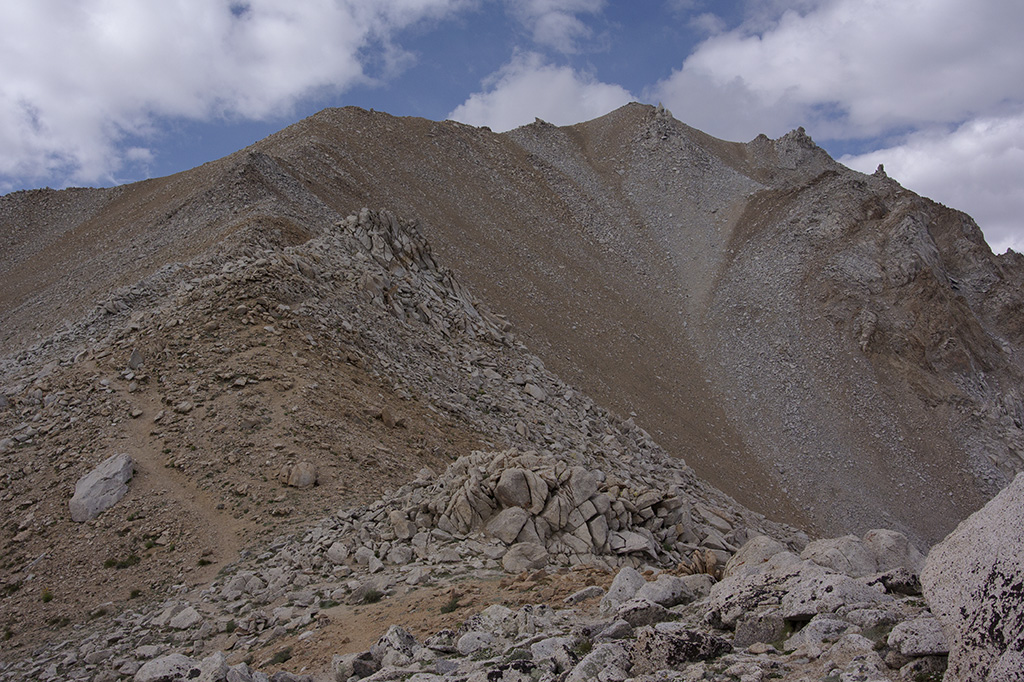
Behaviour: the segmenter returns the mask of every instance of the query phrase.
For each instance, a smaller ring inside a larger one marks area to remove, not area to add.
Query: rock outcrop
[[[1024,473],[984,507],[959,525],[951,535],[931,550],[921,577],[925,597],[942,624],[949,646],[949,666],[945,679],[949,682],[985,681],[998,682],[1024,679]]]

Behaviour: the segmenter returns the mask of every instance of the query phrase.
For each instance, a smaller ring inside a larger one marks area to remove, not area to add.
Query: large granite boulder
[[[932,611],[939,619],[949,643],[949,660],[945,681],[950,682],[1024,680],[1024,472],[980,510],[961,523],[944,541],[932,548],[921,576],[923,591]]]
[[[127,484],[134,474],[134,462],[128,454],[118,454],[108,458],[76,483],[75,492],[69,504],[72,521],[85,522],[96,518],[99,514],[113,506],[124,496],[128,489]]]

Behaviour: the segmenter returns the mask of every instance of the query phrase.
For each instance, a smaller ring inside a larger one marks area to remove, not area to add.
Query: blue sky
[[[560,125],[597,117],[631,100],[665,104],[679,120],[719,137],[746,142],[762,132],[774,138],[800,125],[838,160],[869,173],[879,162],[905,186],[974,215],[995,250],[1024,249],[1024,3],[999,0],[639,0],[193,0],[0,0],[0,192],[42,186],[109,185],[177,172],[226,155],[324,107],[350,105],[434,119],[450,118],[500,131],[541,118]]]

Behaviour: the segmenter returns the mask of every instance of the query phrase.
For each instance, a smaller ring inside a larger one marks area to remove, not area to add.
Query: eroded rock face
[[[134,474],[134,462],[128,454],[118,454],[110,457],[77,482],[74,495],[69,504],[72,519],[76,522],[85,522],[95,518],[104,511],[115,505],[128,491],[127,484]]]
[[[949,643],[949,664],[945,679],[950,682],[981,680],[1019,680],[1024,670],[1024,521],[1024,474],[1019,474],[1011,484],[980,510],[963,522],[941,543],[932,548],[921,576],[924,595],[941,623]]]

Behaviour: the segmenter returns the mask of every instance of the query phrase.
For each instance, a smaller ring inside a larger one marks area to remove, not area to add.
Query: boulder
[[[511,468],[503,471],[494,490],[494,497],[505,507],[520,507],[528,511],[532,514],[539,514],[544,508],[547,498],[547,485],[536,473],[529,469],[517,468]]]
[[[523,542],[512,546],[502,559],[502,567],[509,573],[517,574],[525,571],[543,568],[548,562],[548,553],[545,547],[539,543]]]
[[[503,510],[490,520],[486,527],[486,533],[500,540],[507,545],[513,544],[531,516],[523,507],[513,506]]]
[[[175,653],[151,660],[144,664],[136,673],[134,677],[134,682],[176,682],[197,677],[200,673],[198,665],[191,659],[181,654]]]
[[[749,540],[727,562],[723,572],[723,579],[736,574],[746,575],[762,571],[769,560],[776,555],[787,551],[785,546],[768,536],[760,535]]]
[[[637,633],[636,640],[632,648],[633,667],[629,672],[634,676],[654,673],[660,670],[682,670],[692,662],[714,658],[732,650],[732,646],[726,641],[718,637],[703,632],[692,630],[675,623],[662,623],[654,627],[641,628]]]
[[[948,682],[1021,679],[1020,671],[1024,669],[1024,550],[1024,472],[991,501],[964,521],[943,541],[931,549],[921,576],[923,593],[933,613],[939,618],[950,648],[946,678]]]
[[[663,606],[642,598],[633,598],[621,604],[616,611],[616,619],[625,621],[634,627],[649,625],[671,619],[673,615]]]
[[[564,682],[590,682],[594,680],[605,680],[610,682],[614,680],[623,680],[628,677],[632,662],[628,652],[622,645],[615,643],[603,643],[597,645],[577,664],[573,668],[566,678]]]
[[[69,504],[72,521],[83,522],[91,520],[114,505],[124,496],[128,489],[127,484],[134,474],[134,462],[128,454],[117,454],[108,458],[76,483],[75,492]]]
[[[923,617],[898,623],[889,634],[887,642],[888,646],[896,649],[902,654],[909,656],[945,655],[949,653],[949,648],[940,624],[935,617]]]
[[[759,642],[770,643],[779,639],[784,632],[785,622],[780,613],[773,610],[764,612],[759,612],[742,617],[736,624],[733,644],[737,647],[746,647]]]
[[[344,543],[336,540],[328,549],[326,553],[327,559],[334,564],[343,564],[348,558],[350,554],[349,547]]]
[[[489,633],[482,631],[469,631],[462,635],[458,640],[456,644],[457,651],[463,656],[467,656],[490,646],[494,641],[494,637]]]
[[[386,632],[370,649],[371,658],[381,667],[402,667],[410,664],[420,646],[416,641],[413,635],[399,625],[392,625]]]
[[[844,607],[864,606],[893,601],[892,597],[867,586],[845,575],[833,573],[812,574],[792,585],[782,599],[782,616],[788,620],[807,620],[818,614],[833,613]]]
[[[800,555],[801,559],[812,561],[818,565],[826,567],[853,577],[862,577],[872,575],[877,572],[877,563],[874,555],[860,538],[854,535],[848,535],[843,537],[817,540],[809,543]]]
[[[626,566],[619,571],[601,602],[601,611],[613,611],[621,604],[633,598],[637,592],[646,582],[642,575],[635,569],[630,566]]]
[[[286,465],[282,468],[280,475],[281,482],[289,486],[299,488],[307,488],[316,485],[318,478],[316,466],[309,462],[298,462],[298,463]]]
[[[681,577],[662,573],[655,581],[644,584],[635,594],[635,598],[643,598],[667,608],[693,601],[696,596],[690,587],[688,581]]]
[[[875,529],[867,532],[863,539],[864,545],[874,557],[876,562],[878,571],[883,572],[901,568],[915,574],[920,574],[924,566],[925,558],[917,548],[913,546],[905,535],[896,531],[884,529]]]

